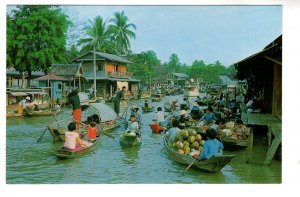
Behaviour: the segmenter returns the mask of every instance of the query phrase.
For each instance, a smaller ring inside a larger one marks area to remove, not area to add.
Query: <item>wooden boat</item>
[[[248,147],[249,143],[249,137],[246,139],[236,139],[228,137],[227,138],[223,138],[222,141],[223,144],[225,149],[231,149],[229,150],[236,149],[244,148]],[[251,128],[247,127],[248,133],[248,137],[251,131]]]
[[[19,117],[23,117],[23,114],[16,113],[12,113],[8,112],[10,113],[6,113],[6,118],[12,118]]]
[[[224,155],[212,157],[212,158],[207,160],[201,161],[195,160],[194,162],[194,158],[188,154],[180,154],[176,151],[168,146],[168,143],[165,137],[164,140],[164,146],[167,153],[170,158],[175,161],[180,163],[189,165],[190,164],[193,162],[192,168],[193,167],[194,167],[204,171],[213,172],[218,172],[236,156],[233,155]]]
[[[158,102],[162,101],[162,99],[163,95],[161,94],[155,94],[152,98],[152,102]]]
[[[154,110],[154,107],[148,108],[144,106],[143,105],[142,110],[144,113],[151,112],[155,111]]]
[[[199,92],[199,90],[197,86],[189,85],[191,86],[186,86],[187,89],[185,93],[184,92],[184,97],[196,97],[200,95]]]
[[[141,142],[141,137],[136,135],[132,135],[128,134],[128,132],[126,131],[124,132],[120,135],[120,142],[121,146],[131,147],[133,146],[137,146],[141,145],[142,141]]]
[[[111,130],[118,127],[122,124],[123,124],[124,121],[120,119],[116,119],[118,120],[111,121],[101,122],[102,125],[103,123],[103,131],[106,131]]]
[[[95,141],[89,143],[93,143],[92,144],[91,146],[87,147],[76,146],[76,148],[72,150],[68,149],[63,146],[62,146],[56,151],[55,155],[59,158],[64,158],[68,159],[69,158],[73,158],[83,154],[91,151],[95,149],[96,145],[100,140],[100,134],[96,139]],[[101,132],[100,133],[101,135]]]
[[[149,124],[150,127],[153,133],[160,133],[165,130],[158,124]]]
[[[46,111],[40,110],[38,111],[24,110],[23,115],[24,113],[24,116],[32,117],[39,116],[53,116],[57,114],[62,113],[62,110],[56,111]]]

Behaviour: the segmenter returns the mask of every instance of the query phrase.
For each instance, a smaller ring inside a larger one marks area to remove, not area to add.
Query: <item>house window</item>
[[[106,65],[102,62],[103,63],[98,63],[97,66],[97,71],[104,71],[104,66]]]

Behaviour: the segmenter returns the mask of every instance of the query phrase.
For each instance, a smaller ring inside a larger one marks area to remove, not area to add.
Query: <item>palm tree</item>
[[[86,31],[87,37],[79,40],[77,44],[79,46],[83,45],[81,52],[86,52],[93,49],[95,46],[96,51],[104,52],[113,53],[115,47],[114,46],[111,40],[111,36],[108,30],[108,28],[106,24],[106,19],[104,22],[101,16],[97,16],[94,20],[95,21],[88,20],[90,24],[86,27]]]
[[[114,14],[114,18],[108,21],[113,23],[109,26],[109,31],[112,35],[112,39],[114,40],[119,53],[122,54],[123,54],[127,53],[130,49],[130,43],[129,39],[132,38],[136,39],[135,38],[135,33],[129,28],[133,28],[135,31],[136,27],[135,24],[129,23],[128,22],[129,20],[127,16],[126,17],[124,11],[120,12],[115,12]]]

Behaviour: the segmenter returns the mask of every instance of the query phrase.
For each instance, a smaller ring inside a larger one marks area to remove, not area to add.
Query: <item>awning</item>
[[[107,78],[108,80],[113,81],[118,81],[133,82],[137,82],[141,81],[136,79],[130,78]]]
[[[9,93],[13,96],[27,96],[28,94],[24,92],[11,92]]]
[[[258,58],[266,55],[271,52],[272,52],[272,51],[274,48],[279,46],[279,44],[275,44],[263,50],[248,57],[238,62],[237,62],[234,64],[236,68],[242,65],[244,65],[251,62],[252,61]]]
[[[27,92],[25,93],[34,95],[36,94],[39,95],[47,95],[49,93],[43,92]]]
[[[92,110],[93,109],[97,112],[101,119],[101,122],[112,121],[110,120],[115,120],[117,119],[117,115],[113,109],[107,105],[103,103],[91,103],[90,106],[92,106],[92,109],[89,108],[88,110]]]

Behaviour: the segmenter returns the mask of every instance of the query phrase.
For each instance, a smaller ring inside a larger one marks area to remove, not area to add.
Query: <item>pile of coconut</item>
[[[188,154],[192,155],[196,154],[199,155],[202,153],[203,145],[205,141],[203,140],[201,135],[197,133],[194,129],[188,128],[189,129],[184,129],[177,133],[176,133],[174,142],[171,144],[170,144],[172,148],[177,150],[179,154]]]

